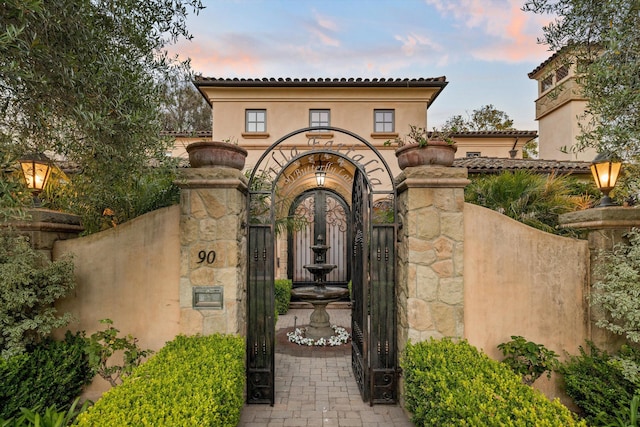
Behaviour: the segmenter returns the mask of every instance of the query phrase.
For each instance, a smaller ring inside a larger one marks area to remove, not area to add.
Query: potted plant
[[[386,141],[385,145],[397,144],[396,156],[398,160],[399,167],[403,170],[407,167],[429,165],[452,166],[457,148],[454,140],[449,137],[448,133],[444,132],[439,132],[435,130],[429,133],[423,128],[412,125],[410,125],[410,131],[407,135],[409,142],[405,142],[405,139],[397,138],[392,141]]]
[[[194,168],[209,167],[226,167],[241,170],[244,168],[245,162],[247,155],[247,150],[229,141],[220,141],[204,140],[189,144],[186,148],[189,158],[190,165]]]

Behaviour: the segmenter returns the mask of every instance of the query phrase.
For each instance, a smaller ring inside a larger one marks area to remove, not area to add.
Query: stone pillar
[[[2,225],[14,228],[18,233],[28,236],[30,242],[33,248],[44,256],[47,260],[52,260],[52,252],[55,241],[76,238],[84,229],[81,224],[80,217],[76,215],[47,209],[38,208],[34,208],[27,211],[28,220],[22,221],[9,222]]]
[[[408,167],[397,177],[399,218],[401,222],[398,249],[398,349],[403,351],[409,338],[413,343],[431,338],[452,337],[462,338],[464,334],[463,267],[463,249],[464,229],[463,224],[464,188],[469,182],[466,168],[458,168],[434,166]]]
[[[587,296],[594,292],[592,285],[600,279],[596,272],[603,259],[599,256],[599,251],[610,251],[615,245],[624,241],[624,235],[634,227],[640,227],[640,209],[624,207],[602,207],[573,212],[561,215],[559,221],[562,226],[568,228],[574,228],[586,231],[590,256],[590,281]],[[624,341],[622,337],[596,326],[596,322],[604,317],[604,313],[600,308],[589,306],[589,339],[599,348],[609,350],[617,350]]]
[[[245,334],[246,274],[247,262],[246,253],[246,204],[247,182],[240,170],[222,167],[188,168],[180,172],[177,182],[181,189],[180,240],[181,245],[180,284],[180,331],[185,334],[211,334],[216,333]],[[209,301],[208,296],[218,295],[222,291],[222,304],[214,298]],[[202,301],[194,296],[194,287],[203,296]]]

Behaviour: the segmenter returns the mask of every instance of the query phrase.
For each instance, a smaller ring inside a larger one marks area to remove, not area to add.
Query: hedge
[[[585,426],[584,421],[576,421],[572,413],[557,400],[549,401],[542,393],[522,383],[520,377],[514,373],[504,364],[491,359],[465,341],[454,343],[451,339],[432,340],[413,344],[409,343],[403,355],[401,365],[403,370],[406,407],[412,414],[412,421],[418,426],[544,426]]]
[[[178,336],[145,363],[140,366],[120,385],[111,389],[89,409],[77,418],[78,426],[173,426],[237,426],[242,408],[245,376],[244,365],[244,341],[241,337],[217,334],[209,336]]]
[[[25,353],[5,359],[0,356],[0,418],[7,418],[19,416],[21,407],[30,408],[40,407],[44,408],[54,405],[59,408],[68,409],[76,397],[80,395],[84,386],[91,382],[94,375],[89,365],[87,356],[85,352],[85,339],[83,333],[72,334],[68,331],[64,341],[55,341],[49,338],[32,347]]]
[[[275,286],[275,300],[276,310],[278,314],[283,315],[288,312],[291,297],[292,281],[289,279],[276,279],[274,284]]]

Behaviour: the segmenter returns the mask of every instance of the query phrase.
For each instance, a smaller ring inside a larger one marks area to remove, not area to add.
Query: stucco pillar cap
[[[436,166],[419,166],[417,167],[407,167],[396,178],[396,182],[398,191],[404,191],[408,188],[463,188],[471,182],[468,179],[468,168]]]
[[[218,167],[213,167],[209,168],[193,168],[183,169],[178,171],[178,176],[175,182],[180,188],[235,188],[242,191],[247,191],[247,179],[241,171],[232,168]]]
[[[640,209],[627,207],[603,207],[601,208],[594,208],[563,214],[559,216],[559,222],[562,228],[592,229],[617,228],[640,227]]]

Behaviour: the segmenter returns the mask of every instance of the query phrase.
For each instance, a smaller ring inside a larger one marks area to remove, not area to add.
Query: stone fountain
[[[316,340],[323,338],[327,339],[334,335],[334,331],[331,327],[330,322],[330,317],[326,310],[326,306],[332,302],[338,301],[348,293],[348,289],[337,287],[332,287],[326,286],[326,275],[336,268],[336,265],[326,263],[326,253],[330,246],[323,244],[324,240],[323,235],[317,235],[316,244],[310,247],[314,253],[314,263],[302,266],[314,276],[314,285],[292,289],[292,293],[303,301],[312,304],[314,309],[310,317],[310,325],[306,328],[305,337]]]

